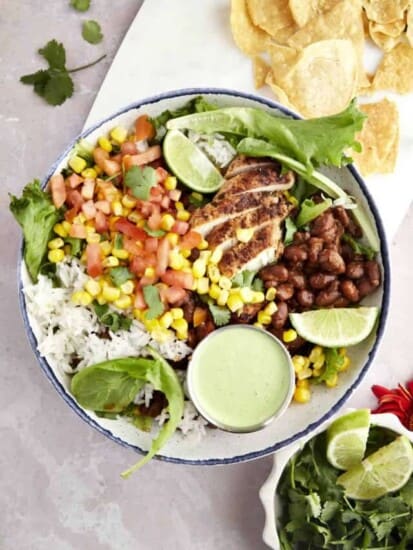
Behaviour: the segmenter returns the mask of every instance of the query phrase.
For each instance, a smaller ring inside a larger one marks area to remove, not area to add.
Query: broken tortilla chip
[[[249,56],[254,56],[266,50],[268,40],[268,36],[262,29],[255,27],[250,18],[247,9],[246,0],[231,0],[231,9],[230,22],[232,34],[235,42],[238,47]]]
[[[289,27],[294,26],[294,21],[288,4],[288,0],[246,0],[247,2],[248,12],[254,24],[269,34],[277,41],[277,35],[280,30]]]
[[[369,34],[371,38],[383,51],[387,52],[394,48],[400,41],[403,32],[405,28],[405,22],[403,18],[402,20],[397,20],[391,23],[383,24],[372,21],[369,22]]]
[[[254,83],[256,89],[261,88],[265,84],[267,75],[270,70],[270,66],[259,56],[255,56],[252,60],[253,69]]]
[[[413,91],[413,48],[406,43],[401,43],[384,55],[375,75],[372,85],[375,91],[380,90],[389,90],[397,92],[401,94],[405,94]]]
[[[412,4],[407,14],[407,22],[406,20],[407,26],[406,35],[407,39],[412,47],[413,47],[413,4]]]
[[[399,135],[399,119],[397,107],[395,103],[386,99],[379,102],[359,105],[359,109],[369,116],[364,123],[363,128],[355,138],[362,144],[362,151],[359,153],[352,153],[355,162],[364,176],[375,173],[388,173],[393,172],[397,158]]]
[[[409,4],[409,0],[363,0],[363,6],[366,11],[367,16],[369,20],[384,24],[403,19],[403,15]]]
[[[313,43],[302,49],[273,45],[269,49],[271,61],[273,85],[282,90],[290,105],[307,118],[332,115],[345,109],[355,94],[358,76],[358,61],[353,43],[347,39],[340,39],[336,40],[326,40]]]
[[[341,0],[289,0],[289,4],[290,10],[295,21],[299,27],[303,27],[313,18],[317,16],[324,11],[329,10]]]

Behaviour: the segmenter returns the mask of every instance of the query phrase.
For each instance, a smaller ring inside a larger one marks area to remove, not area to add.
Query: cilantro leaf
[[[146,233],[150,236],[153,237],[158,237],[156,238],[163,237],[166,233],[167,232],[161,229],[153,230],[154,229],[150,229],[146,222],[145,225],[143,228]]]
[[[65,70],[66,58],[65,48],[62,43],[59,43],[54,39],[47,43],[44,47],[38,50],[39,54],[45,58],[48,63],[50,68]]]
[[[231,316],[231,312],[227,308],[215,305],[211,302],[208,302],[208,306],[214,322],[217,327],[223,326],[228,324]]]
[[[93,302],[93,308],[101,324],[108,327],[112,332],[116,332],[120,330],[129,330],[133,320],[129,318],[122,314],[117,313],[116,311],[110,310],[108,305],[106,304],[101,305],[97,302]]]
[[[45,85],[42,96],[49,104],[55,106],[60,105],[73,95],[74,88],[72,79],[67,72],[49,72],[49,78]]]
[[[340,371],[344,363],[344,356],[340,355],[338,348],[324,348],[325,362],[323,370],[321,374],[314,381],[317,383],[330,380],[334,378]]]
[[[113,283],[118,287],[122,285],[124,283],[129,280],[134,279],[134,275],[130,272],[128,268],[123,266],[119,266],[121,267],[113,267],[110,271],[110,277]]]
[[[65,242],[71,246],[71,255],[79,258],[82,251],[84,243],[81,239],[77,238],[69,237],[65,237]]]
[[[147,285],[143,287],[143,292],[145,301],[149,309],[146,313],[146,319],[150,320],[158,317],[162,314],[164,310],[164,306],[160,298],[159,291],[157,287],[153,285]]]
[[[232,279],[232,286],[241,288],[245,287],[249,287],[256,291],[263,291],[264,287],[263,281],[257,276],[257,271],[245,270],[236,274]]]
[[[356,254],[360,254],[366,256],[368,260],[373,260],[376,254],[375,250],[369,246],[365,245],[359,241],[355,239],[350,235],[345,232],[342,236],[342,240],[348,244],[349,244]]]
[[[148,200],[149,198],[151,188],[157,183],[156,171],[152,167],[146,166],[143,169],[137,166],[133,166],[125,172],[124,184],[131,189],[133,195],[140,200]]]
[[[90,6],[90,0],[71,0],[70,5],[76,10],[82,12],[84,12],[88,10]]]
[[[91,44],[97,44],[102,41],[103,37],[99,23],[93,20],[83,21],[82,30],[82,36],[85,40]]]

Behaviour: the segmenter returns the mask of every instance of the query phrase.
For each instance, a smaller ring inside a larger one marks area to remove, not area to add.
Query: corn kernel
[[[184,258],[188,258],[191,254],[191,250],[186,248],[182,248],[181,251],[181,253]]]
[[[146,226],[146,222],[147,223],[145,219],[139,219],[139,221],[137,223],[137,227],[138,227],[142,228]]]
[[[313,362],[314,362],[319,359],[319,358],[324,357],[323,350],[321,346],[314,346],[311,351],[309,357],[310,361]]]
[[[143,316],[143,322],[146,329],[150,332],[156,331],[160,329],[161,328],[158,320],[156,319],[146,319],[146,310]]]
[[[92,234],[96,234],[95,232],[95,228],[93,225],[93,224],[92,220],[88,220],[85,225],[86,234],[88,235]]]
[[[111,253],[112,249],[112,244],[108,241],[102,241],[104,242],[100,242],[100,247],[103,255],[107,256]]]
[[[141,221],[142,217],[137,211],[132,211],[128,216],[128,220],[136,224]]]
[[[181,319],[184,317],[184,313],[182,308],[171,308],[170,313],[171,313],[174,320]]]
[[[217,299],[217,304],[220,306],[225,306],[229,297],[229,291],[225,289],[222,289]]]
[[[234,294],[229,296],[227,302],[227,307],[231,310],[229,311],[234,312],[240,309],[244,306],[244,302],[242,300],[239,295]]]
[[[70,231],[71,227],[71,223],[67,222],[69,221],[63,220],[61,224],[63,228],[66,231],[67,235]]]
[[[275,302],[269,302],[264,309],[264,311],[268,314],[272,316],[277,310],[278,308]]]
[[[52,250],[61,248],[64,246],[64,242],[62,238],[59,238],[61,237],[50,240],[48,243],[48,248]]]
[[[77,305],[86,306],[90,305],[93,300],[93,298],[88,292],[84,291],[77,291],[72,294],[72,295],[71,299],[73,303]]]
[[[116,126],[118,127],[113,128],[110,133],[110,136],[116,143],[121,144],[126,140],[127,136],[127,131],[124,127],[120,126]]]
[[[238,241],[245,243],[249,242],[253,236],[254,232],[254,228],[248,228],[244,229],[239,227],[236,231],[236,236]]]
[[[94,164],[93,168],[95,171],[97,175],[97,176],[101,175],[103,171],[99,166],[95,165]]]
[[[107,300],[103,297],[102,293],[100,294],[95,298],[99,305],[103,305],[107,303]]]
[[[151,334],[152,338],[157,342],[161,344],[161,343],[165,343],[171,341],[174,337],[174,335],[172,331],[161,327],[152,331]],[[185,339],[187,338],[183,338],[181,339]]]
[[[309,360],[308,358],[301,355],[294,355],[292,358],[292,362],[294,367],[294,371],[297,373],[309,367]]]
[[[122,216],[123,212],[123,207],[121,202],[119,201],[112,201],[111,206],[112,211],[114,215],[118,216]]]
[[[103,266],[106,267],[117,267],[119,264],[119,259],[113,256],[107,256],[102,262]]]
[[[208,250],[204,250],[200,252],[199,257],[208,264],[210,257],[212,253],[212,252]]]
[[[68,163],[70,167],[73,171],[77,173],[81,173],[87,166],[87,164],[85,160],[81,157],[77,155],[73,155],[69,160]]]
[[[210,280],[214,283],[218,283],[221,277],[218,267],[215,265],[212,264],[208,266],[207,273]]]
[[[296,331],[292,329],[290,329],[283,332],[282,338],[285,343],[289,343],[292,342],[297,339],[297,335],[298,336]]]
[[[81,177],[95,179],[97,176],[98,175],[95,169],[93,168],[86,168],[86,169],[82,171],[81,175],[83,176]]]
[[[266,313],[263,311],[259,311],[258,314],[257,319],[259,323],[263,325],[267,325],[270,324],[271,320],[271,316]]]
[[[121,200],[122,205],[126,208],[131,209],[135,207],[137,203],[137,202],[134,198],[129,195],[124,195]]]
[[[321,370],[323,367],[325,362],[325,358],[324,353],[323,355],[319,357],[316,361],[313,362],[313,367],[314,371],[321,371]]]
[[[117,308],[122,309],[127,309],[131,307],[132,305],[132,300],[130,296],[126,295],[121,295],[118,299],[114,301],[114,304]]]
[[[325,380],[325,383],[327,387],[332,388],[336,386],[337,386],[338,380],[338,376],[336,372],[334,375]]]
[[[98,143],[100,147],[101,148],[105,151],[109,153],[112,151],[112,145],[111,143],[106,137],[102,136],[98,139]]]
[[[297,198],[288,191],[286,191],[285,190],[284,195],[290,203],[291,204],[294,206],[298,206],[299,203]]]
[[[222,248],[221,248],[217,247],[219,248],[215,248],[210,257],[209,262],[213,264],[218,264],[222,258],[223,254]]]
[[[102,289],[102,296],[106,301],[110,302],[114,302],[114,301],[119,299],[121,294],[120,288],[112,287],[108,285]]]
[[[72,248],[70,244],[65,244],[63,248],[65,255],[71,255],[71,252]]]
[[[303,368],[305,369],[300,370],[296,375],[299,380],[311,378],[313,376],[313,372],[312,369],[308,368]]]
[[[202,277],[197,280],[197,285],[196,290],[199,295],[208,294],[209,288],[209,279],[206,277]]]
[[[133,308],[133,315],[136,320],[141,321],[143,318],[143,311],[139,309],[135,308],[134,310]]]
[[[340,354],[338,355],[345,356],[346,356],[347,352],[347,349],[345,348],[339,348],[338,353]]]
[[[174,217],[170,214],[163,214],[161,218],[161,228],[166,231],[170,231],[174,225],[175,221]]]
[[[183,210],[185,209],[184,204],[180,201],[176,201],[175,203],[175,207],[177,211],[179,210]]]
[[[188,325],[187,321],[183,318],[178,318],[180,319],[174,319],[171,326],[173,326],[171,327],[177,331],[182,332],[189,330],[188,329]]]
[[[167,329],[168,328],[172,325],[174,319],[172,313],[169,311],[163,314],[159,320],[160,326]]]
[[[257,322],[255,322],[254,321],[253,326],[257,328],[264,329],[264,327],[261,323]]]
[[[176,177],[170,176],[169,176],[165,179],[164,184],[164,186],[166,190],[170,191],[176,189],[177,185],[177,181]]]
[[[86,222],[86,218],[82,212],[75,216],[73,220],[73,224],[83,224]]]
[[[257,291],[253,291],[253,295],[251,301],[252,304],[262,303],[264,301],[265,297],[263,292]]]
[[[348,369],[351,363],[350,357],[346,356],[345,355],[343,363],[338,369],[339,372],[342,372]]]
[[[166,237],[171,245],[173,246],[177,246],[179,240],[179,236],[178,234],[173,232],[168,232],[170,233],[167,233]]]
[[[63,261],[65,255],[64,250],[60,249],[53,249],[48,252],[48,258],[51,263],[58,263],[62,261]]]
[[[209,245],[207,241],[204,239],[202,239],[202,240],[198,246],[196,247],[200,250],[205,250],[207,249]]]
[[[183,221],[188,221],[191,216],[190,212],[189,212],[186,210],[179,210],[176,216],[178,220]]]
[[[101,238],[99,234],[97,233],[89,233],[86,238],[87,243],[99,243]]]
[[[144,276],[150,278],[154,277],[156,272],[154,267],[147,267],[144,272]]]
[[[185,259],[180,252],[176,250],[172,250],[169,254],[169,266],[176,270],[180,270],[184,267],[185,261]]]
[[[119,249],[113,248],[112,252],[113,256],[114,256],[119,259],[124,260],[128,259],[129,255],[129,253],[124,249]]]
[[[252,301],[253,297],[253,291],[248,287],[243,287],[239,289],[239,294],[244,303],[249,303]]]
[[[94,297],[98,296],[101,290],[101,286],[99,282],[93,279],[89,279],[85,284],[85,289],[90,295]]]
[[[205,275],[206,271],[206,263],[202,260],[198,258],[193,264],[192,267],[192,272],[194,276],[194,277],[199,278],[203,277]]]
[[[294,401],[298,402],[299,403],[306,403],[310,401],[311,397],[311,393],[309,388],[302,387],[298,387],[295,389],[294,396]]]
[[[275,299],[276,295],[276,289],[273,287],[269,287],[267,291],[265,297],[267,301],[272,301]]]
[[[131,295],[134,291],[135,286],[133,281],[132,280],[128,280],[126,281],[120,285],[120,289],[123,294],[127,295]]]
[[[54,225],[53,229],[54,233],[55,233],[61,237],[67,237],[68,233],[64,228],[63,225],[64,224],[58,223]]]
[[[305,388],[310,388],[310,384],[309,379],[304,379],[300,380],[297,380],[296,385],[296,387]]]
[[[219,297],[221,290],[217,284],[214,283],[210,285],[209,292],[209,296],[215,300]]]
[[[221,276],[219,279],[218,283],[221,289],[230,290],[232,286],[232,282],[231,281],[228,277],[224,276]]]

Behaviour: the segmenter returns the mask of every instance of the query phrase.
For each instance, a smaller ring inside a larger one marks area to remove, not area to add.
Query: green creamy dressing
[[[235,325],[224,330],[213,333],[197,348],[191,363],[190,388],[196,406],[208,419],[223,427],[239,431],[257,428],[275,415],[285,402],[291,388],[291,366],[285,350],[272,336],[263,331]]]

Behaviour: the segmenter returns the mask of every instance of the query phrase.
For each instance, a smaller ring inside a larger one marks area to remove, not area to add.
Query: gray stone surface
[[[20,234],[8,210],[8,192],[19,193],[24,185],[34,177],[42,177],[56,157],[80,129],[118,45],[142,2],[133,0],[94,0],[90,13],[80,14],[68,8],[69,0],[58,2],[2,0],[0,19],[0,170],[2,182],[0,188],[0,304],[0,546],[0,550],[130,550],[260,550],[265,548],[261,540],[263,516],[257,493],[271,466],[271,458],[227,467],[184,467],[153,461],[138,475],[124,482],[117,474],[136,459],[135,454],[118,446],[88,427],[68,408],[43,375],[29,347],[18,308],[16,286],[16,265]],[[411,281],[411,241],[413,218],[410,210],[392,245],[393,297],[388,329],[373,373],[366,382],[379,381],[381,372],[391,370],[394,382],[398,381],[398,371],[406,371],[411,363],[410,334],[412,302]],[[69,68],[84,63],[106,52],[108,56],[101,64],[75,76],[76,92],[62,107],[49,107],[28,88],[18,82],[19,76],[42,67],[36,50],[52,38],[62,40],[67,49]],[[101,22],[106,39],[100,46],[87,45],[80,37],[80,25],[83,18],[95,18]],[[357,403],[367,393],[365,389],[357,391]]]

